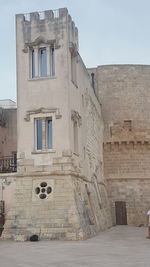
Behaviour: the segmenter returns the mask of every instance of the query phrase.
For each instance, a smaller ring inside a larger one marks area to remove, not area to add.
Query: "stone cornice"
[[[35,115],[39,114],[43,113],[41,114],[53,113],[55,114],[55,118],[58,119],[59,119],[63,116],[60,114],[60,110],[57,108],[42,108],[41,106],[41,108],[33,110],[27,111],[26,113],[26,117],[24,118],[26,121],[30,121],[30,119],[31,115]]]
[[[56,40],[57,39],[51,40],[47,40],[43,37],[39,36],[41,37],[36,38],[33,42],[26,42],[22,51],[25,53],[27,53],[29,50],[29,48],[33,48],[34,46],[38,46],[37,47],[42,43],[44,43],[47,47],[47,45],[51,46],[54,45],[55,49],[61,48],[60,47],[60,46]]]

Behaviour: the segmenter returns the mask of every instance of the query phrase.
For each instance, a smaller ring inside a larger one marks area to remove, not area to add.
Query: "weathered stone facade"
[[[122,201],[126,203],[127,215],[127,225],[146,225],[146,213],[150,203],[150,190],[149,186],[150,180],[150,128],[149,105],[150,66],[130,65],[116,65],[114,66],[100,66],[95,71],[96,82],[98,95],[102,105],[102,113],[104,121],[104,175],[107,181],[108,185],[109,198],[111,206],[112,215],[114,225],[116,222],[116,217],[115,202]]]
[[[75,240],[87,238],[112,225],[110,209],[108,201],[106,181],[103,174],[103,144],[98,141],[103,139],[103,122],[100,104],[91,85],[91,80],[78,51],[78,31],[66,9],[60,9],[56,12],[49,11],[43,12],[44,20],[40,17],[39,13],[31,13],[29,19],[23,15],[17,15],[16,19],[17,43],[17,54],[18,100],[18,150],[16,186],[12,208],[7,212],[5,227],[2,238],[6,239],[23,240],[29,239],[31,235],[36,234],[42,239],[58,239]],[[50,120],[52,124],[52,140],[49,148],[48,138],[50,130],[47,125]],[[41,133],[37,127],[37,123],[40,119]],[[46,65],[44,70],[44,52],[46,56]],[[42,74],[46,69],[45,78]]]
[[[37,234],[40,239],[49,240],[54,239],[77,240],[87,238],[117,223],[117,204],[122,203],[126,209],[126,217],[123,223],[130,225],[140,225],[145,224],[145,217],[146,211],[150,205],[150,129],[149,100],[150,66],[126,65],[102,66],[87,70],[79,54],[78,45],[78,31],[66,8],[55,11],[48,11],[41,13],[32,13],[25,16],[21,14],[16,16],[17,46],[17,86],[18,120],[17,139],[18,143],[17,150],[17,175],[9,175],[15,191],[11,199],[13,200],[6,213],[6,222],[2,237],[4,239],[11,238],[20,241],[28,240],[32,234]],[[120,209],[119,217],[123,214]]]

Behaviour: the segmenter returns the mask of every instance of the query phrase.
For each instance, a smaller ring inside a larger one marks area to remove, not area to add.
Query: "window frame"
[[[31,65],[31,76],[33,80],[35,77],[35,50],[33,47],[30,52],[31,61],[30,59],[31,63],[30,62]]]
[[[46,149],[48,150],[52,150],[53,148],[53,122],[52,117],[47,117],[46,120],[46,126],[45,124],[46,131],[46,135],[45,133],[46,139]],[[51,143],[51,147],[48,147],[48,121],[51,121],[51,141],[50,139]]]
[[[33,46],[29,48],[29,53],[30,71],[29,76],[31,80],[37,79],[52,78],[56,77],[56,54],[55,43],[50,44],[48,45],[44,43],[40,43],[39,45],[33,45]],[[42,76],[42,72],[41,65],[42,67],[41,58],[41,51],[44,50],[45,50],[46,54],[45,52],[46,56],[44,66],[45,66],[45,70],[43,70],[44,74]]]
[[[53,149],[54,145],[53,140],[53,123],[54,121],[52,116],[45,116],[47,117],[41,116],[43,117],[35,117],[34,120],[34,151],[37,152],[47,152],[55,150]],[[42,143],[41,149],[38,149],[38,145],[37,132],[37,121],[40,120],[41,120],[42,125],[41,132],[41,145]],[[48,127],[47,123],[50,119],[51,123],[51,146],[52,147],[48,148]]]
[[[47,50],[45,46],[40,47],[42,46],[40,46],[38,50],[38,56],[39,70],[38,77],[40,78],[44,78],[48,76],[47,73],[48,75],[47,70],[47,62],[48,58],[46,57],[48,57],[47,52]],[[40,52],[45,51],[45,54],[43,54],[44,55],[42,59],[42,57],[42,53]],[[44,59],[45,61],[45,62],[43,61]]]
[[[34,147],[35,145],[35,150],[40,152],[41,150],[42,152],[42,146],[41,149],[38,149],[38,141],[37,126],[37,121],[41,120],[41,124],[42,122],[42,118],[36,118],[34,122],[34,133],[35,131],[34,137],[34,141],[35,139],[34,144],[35,144]],[[43,147],[42,134],[42,127],[41,129],[41,140],[42,142],[41,143]]]

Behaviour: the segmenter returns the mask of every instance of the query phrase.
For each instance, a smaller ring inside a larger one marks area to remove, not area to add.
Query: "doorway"
[[[116,201],[115,204],[116,222],[116,225],[127,225],[127,215],[126,206],[126,202],[122,201]]]

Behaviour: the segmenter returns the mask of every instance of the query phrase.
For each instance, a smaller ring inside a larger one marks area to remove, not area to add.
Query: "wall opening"
[[[115,204],[116,221],[116,225],[127,225],[127,215],[126,206],[126,202],[120,201],[116,201]]]

